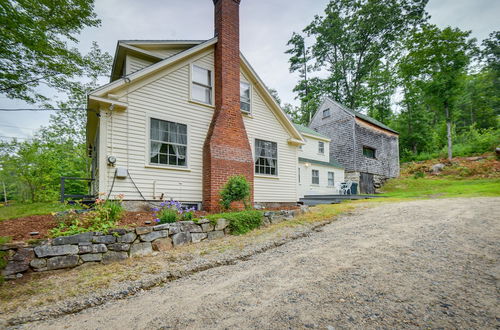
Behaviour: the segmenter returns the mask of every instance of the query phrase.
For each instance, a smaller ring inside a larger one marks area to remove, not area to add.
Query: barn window
[[[319,184],[319,170],[312,170],[312,184]]]
[[[151,118],[150,127],[150,163],[153,164],[175,166],[181,166],[185,167],[187,164],[187,125],[183,124]]]
[[[363,154],[365,157],[375,159],[376,157],[376,149],[364,146],[363,149]]]
[[[266,141],[257,139],[255,141],[255,174],[273,175],[277,175],[277,142]]]
[[[330,109],[328,108],[326,109],[324,109],[323,112],[323,119],[326,118],[330,117]]]
[[[323,154],[324,154],[324,142],[320,141],[318,143],[318,153]]]
[[[192,65],[192,77],[191,94],[191,98],[196,101],[211,105],[212,103],[212,73],[210,70],[196,66],[197,65]]]

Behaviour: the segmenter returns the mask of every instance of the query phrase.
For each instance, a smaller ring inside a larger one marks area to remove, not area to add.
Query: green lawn
[[[431,178],[417,178],[410,177],[406,178],[391,179],[383,186],[384,196],[400,198],[418,198],[439,197],[443,198],[450,197],[468,197],[491,196],[500,196],[500,179],[471,179],[441,178],[437,179]]]
[[[0,206],[0,221],[15,218],[28,216],[33,215],[40,215],[53,213],[70,209],[79,208],[74,205],[70,206],[59,202],[49,202],[27,203],[16,202],[6,206],[4,205]]]

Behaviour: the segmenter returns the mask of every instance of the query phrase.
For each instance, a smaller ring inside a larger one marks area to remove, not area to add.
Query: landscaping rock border
[[[108,234],[96,232],[90,232],[69,236],[59,237],[41,242],[36,245],[19,243],[0,245],[0,251],[7,251],[8,262],[2,273],[5,279],[14,279],[22,277],[24,272],[33,271],[38,272],[75,267],[88,262],[101,262],[105,264],[126,259],[130,257],[140,257],[149,255],[156,251],[168,250],[182,245],[220,238],[229,234],[229,220],[221,218],[212,223],[209,219],[202,219],[196,222],[192,221],[183,221],[146,227],[138,227],[131,229],[120,228],[111,230]],[[269,211],[263,212],[262,224],[267,225],[291,219],[307,211],[307,206],[296,210]]]

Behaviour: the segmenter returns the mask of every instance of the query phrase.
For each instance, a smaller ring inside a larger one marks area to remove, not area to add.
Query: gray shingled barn
[[[387,179],[399,176],[399,159],[398,132],[372,118],[347,108],[329,98],[325,98],[312,119],[309,127],[331,138],[330,149],[330,157],[336,160],[345,167],[345,179],[358,183],[361,193],[374,193]]]

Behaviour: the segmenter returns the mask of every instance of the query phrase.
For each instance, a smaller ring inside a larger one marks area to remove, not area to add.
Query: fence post
[[[61,184],[60,199],[61,203],[64,203],[65,189],[65,178],[63,177],[61,177]]]

